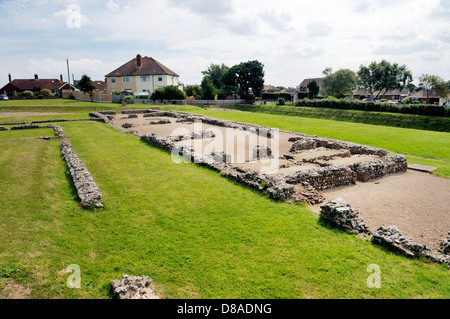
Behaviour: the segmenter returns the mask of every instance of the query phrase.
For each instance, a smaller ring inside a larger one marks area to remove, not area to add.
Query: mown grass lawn
[[[361,239],[321,224],[317,215],[304,206],[273,202],[264,196],[232,182],[212,171],[193,164],[173,164],[170,154],[143,143],[134,136],[119,132],[104,124],[93,122],[60,122],[78,155],[86,164],[103,194],[105,209],[93,211],[84,210],[79,207],[65,164],[60,155],[58,141],[27,140],[12,138],[0,140],[0,278],[0,287],[12,280],[32,289],[30,298],[109,298],[109,280],[120,278],[123,274],[148,275],[153,279],[158,293],[165,298],[450,298],[450,276],[446,267],[420,260],[410,260]],[[66,286],[68,275],[64,270],[71,264],[79,264],[81,271],[81,289],[71,289]],[[377,264],[381,269],[381,289],[372,289],[367,287],[367,266]]]

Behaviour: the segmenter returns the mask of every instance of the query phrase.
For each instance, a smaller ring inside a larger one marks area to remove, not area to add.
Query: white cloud
[[[107,4],[107,8],[112,11],[116,11],[115,12],[119,10],[120,9],[120,5],[113,0],[109,0]]]
[[[384,58],[408,66],[414,73],[423,72],[424,66],[428,68],[427,73],[441,73],[442,77],[450,79],[450,58],[449,21],[438,17],[448,14],[449,2],[437,0],[394,1],[388,0],[318,0],[313,2],[304,0],[249,0],[245,1],[231,0],[210,1],[206,0],[133,0],[129,1],[113,0],[96,1],[80,0],[47,1],[11,0],[0,2],[0,11],[4,13],[0,22],[0,42],[9,44],[0,51],[0,72],[33,74],[39,72],[56,73],[58,77],[61,71],[50,72],[64,67],[65,58],[74,60],[72,70],[79,77],[82,71],[100,77],[134,57],[138,53],[155,58],[181,75],[180,81],[189,84],[200,83],[203,71],[211,63],[224,63],[230,66],[240,62],[257,59],[265,65],[266,82],[276,85],[291,86],[298,85],[303,78],[320,76],[325,67],[358,69],[360,65]],[[77,29],[68,29],[67,20],[71,13],[67,7],[72,4],[78,4],[81,12],[81,27]],[[47,61],[49,68],[25,61]],[[7,76],[0,74],[0,86],[2,81]],[[49,61],[60,61],[57,65]]]

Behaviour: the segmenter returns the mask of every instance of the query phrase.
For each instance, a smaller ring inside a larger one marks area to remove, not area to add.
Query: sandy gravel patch
[[[340,197],[348,201],[352,208],[359,210],[361,216],[369,228],[373,232],[381,226],[398,226],[404,237],[411,237],[418,242],[426,244],[431,248],[437,248],[450,230],[450,179],[438,177],[426,173],[409,170],[406,173],[391,175],[365,183],[359,182],[355,185],[338,188],[320,192],[328,200]],[[311,205],[312,210],[320,213],[320,205]]]

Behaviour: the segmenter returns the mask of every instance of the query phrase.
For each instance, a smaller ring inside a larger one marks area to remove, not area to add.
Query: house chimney
[[[39,79],[38,78],[38,74],[35,74],[34,77],[35,80]]]
[[[136,57],[137,59],[137,67],[140,67],[141,65],[141,55],[139,54],[138,53]]]
[[[63,80],[63,76],[64,75],[60,74],[60,81],[63,82],[65,82]]]
[[[9,83],[12,82],[11,74],[9,72],[8,77],[9,79]]]

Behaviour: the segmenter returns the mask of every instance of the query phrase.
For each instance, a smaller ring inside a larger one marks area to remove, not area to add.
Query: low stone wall
[[[117,113],[116,111],[110,110],[107,110],[103,111],[99,111],[97,112],[103,115],[116,115]]]
[[[30,123],[27,121],[23,121],[25,122],[4,122],[0,123],[0,125],[22,125]]]
[[[338,199],[330,200],[320,206],[320,218],[337,227],[360,235],[366,236],[371,234],[363,219],[359,217],[359,213],[357,210],[353,210],[347,202],[341,198],[336,198]]]
[[[34,129],[38,129],[43,128],[43,127],[36,124],[30,124],[28,125],[24,125],[14,126],[9,129],[12,130],[21,130]]]
[[[387,150],[358,144],[349,142],[331,139],[328,139],[317,137],[312,138],[316,141],[318,147],[323,147],[331,149],[345,149],[350,150],[351,154],[372,155],[382,157],[388,154]]]
[[[161,119],[157,121],[151,121],[147,124],[152,125],[168,124],[171,124],[171,121],[166,119]]]
[[[153,280],[146,276],[133,276],[123,275],[122,280],[115,280],[111,281],[112,294],[115,299],[159,299],[154,290],[151,286],[152,281]]]
[[[425,244],[417,243],[414,239],[404,237],[396,226],[392,226],[386,227],[382,226],[372,233],[368,228],[363,219],[359,217],[359,212],[353,209],[346,201],[341,198],[336,198],[338,199],[330,200],[320,206],[320,218],[326,221],[330,224],[344,230],[366,237],[371,235],[371,239],[373,243],[384,246],[393,251],[399,252],[410,257],[424,257],[430,259],[435,262],[450,264],[450,257],[449,253],[450,241],[450,237],[442,242],[439,251],[431,251]]]
[[[109,123],[110,119],[107,115],[105,115],[100,112],[91,112],[90,111],[89,116],[96,118],[105,123]]]
[[[0,127],[0,131],[4,131],[9,130],[9,128],[1,126]]]
[[[444,240],[442,244],[441,243],[441,250],[436,252],[431,250],[424,244],[418,243],[411,237],[407,238],[402,235],[399,229],[395,226],[386,227],[382,226],[373,233],[372,240],[375,243],[386,247],[394,251],[403,253],[410,257],[424,257],[438,263],[445,263],[450,265],[450,256],[446,250],[442,248],[448,240]]]
[[[294,142],[290,150],[291,153],[294,153],[300,151],[313,149],[317,148],[317,143],[314,139],[310,138],[302,138],[304,139],[299,139]]]
[[[68,167],[82,206],[86,208],[103,208],[102,196],[98,187],[84,164],[73,149],[70,142],[65,136],[64,132],[61,126],[51,124],[44,126],[40,126],[36,124],[31,124],[29,125],[16,126],[10,129],[17,130],[49,128],[55,129],[54,130],[56,137],[49,137],[45,136],[39,137],[34,137],[34,139],[43,139],[47,140],[55,138],[60,139],[60,146],[61,152]]]
[[[303,162],[311,162],[321,167],[294,173],[290,175],[278,175],[274,176],[262,174],[257,172],[246,172],[228,164],[227,157],[222,155],[201,156],[195,153],[192,146],[174,143],[194,138],[193,136],[185,135],[161,137],[155,134],[147,134],[139,138],[147,143],[182,156],[188,161],[207,166],[238,182],[267,193],[274,199],[279,200],[304,201],[311,203],[320,203],[324,199],[317,191],[354,184],[358,181],[366,181],[389,174],[406,171],[407,167],[406,158],[399,155],[388,157],[386,150],[337,140],[329,140],[314,136],[301,134],[288,140],[294,143],[290,152],[282,156],[293,163],[297,153],[315,149],[330,149],[339,150],[338,154],[329,154],[303,160]],[[200,122],[216,126],[237,129],[254,133],[269,138],[274,136],[270,128],[220,119],[177,111],[164,112],[156,110],[131,110],[129,111],[152,115],[175,117],[178,122]],[[350,157],[359,155],[368,155],[380,157],[379,160],[363,163],[335,166],[322,161],[330,160],[336,157]],[[273,156],[270,148],[264,145],[260,145],[252,151],[254,160]],[[209,138],[202,134],[201,138]]]
[[[80,159],[72,147],[70,142],[65,138],[61,139],[60,147],[62,154],[67,164],[80,200],[83,207],[88,208],[103,208],[102,197],[99,189],[84,163]]]
[[[101,121],[101,119],[97,118],[90,118],[88,119],[60,119],[44,120],[32,121],[31,124],[46,123],[66,122],[81,121]]]
[[[350,168],[343,166],[328,166],[321,168],[316,168],[304,171],[299,171],[294,174],[286,176],[286,182],[291,184],[295,184],[308,183],[316,189],[321,190],[354,184],[356,183],[356,175]]]
[[[396,155],[394,156],[386,156],[378,160],[367,162],[357,163],[349,166],[352,170],[356,172],[358,182],[359,181],[366,182],[372,179],[378,178],[389,174],[398,173],[407,171],[407,161],[405,157],[401,155]]]
[[[160,108],[153,108],[149,109],[134,109],[122,110],[122,114],[140,114],[151,113],[160,110]]]

